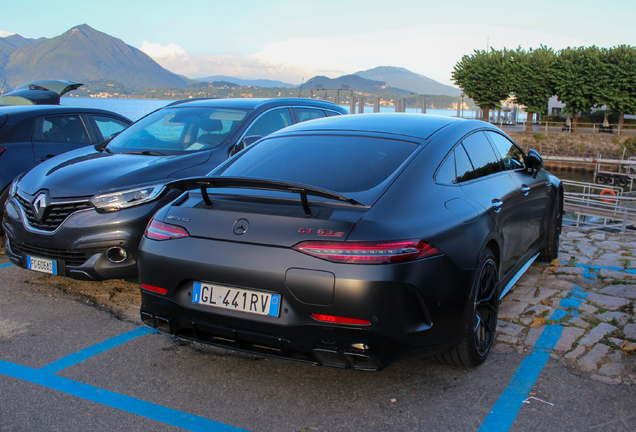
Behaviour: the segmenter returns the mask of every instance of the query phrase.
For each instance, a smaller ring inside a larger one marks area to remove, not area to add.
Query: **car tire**
[[[562,204],[561,195],[557,194],[554,204],[547,231],[547,244],[546,246],[539,255],[538,260],[541,261],[552,261],[558,257],[559,250],[560,236],[559,221],[561,217],[561,208]]]
[[[442,362],[464,366],[478,366],[486,360],[494,341],[497,322],[499,302],[498,295],[498,269],[494,254],[489,249],[485,249],[481,254],[475,273],[470,293],[470,297],[464,313],[464,321],[465,325],[463,337],[459,344],[449,351],[437,357]]]

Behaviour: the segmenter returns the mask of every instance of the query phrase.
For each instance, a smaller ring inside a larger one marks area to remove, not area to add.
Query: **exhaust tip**
[[[121,263],[127,259],[128,255],[128,254],[125,249],[124,249],[120,247],[112,247],[106,251],[106,256],[108,260],[114,263]]]

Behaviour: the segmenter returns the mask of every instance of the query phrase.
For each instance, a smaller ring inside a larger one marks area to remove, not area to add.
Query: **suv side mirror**
[[[528,172],[532,172],[533,178],[536,178],[538,171],[543,168],[543,159],[537,151],[531,149],[526,156],[525,161],[526,167],[528,170]]]
[[[253,144],[262,138],[262,136],[254,135],[250,135],[252,136],[247,136],[241,141],[233,146],[231,149],[229,156],[230,157],[236,154],[245,148]]]

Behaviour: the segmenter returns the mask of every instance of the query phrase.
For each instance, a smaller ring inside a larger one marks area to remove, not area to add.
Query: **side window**
[[[343,115],[341,113],[336,111],[326,110],[325,112],[328,117],[335,116]]]
[[[58,143],[90,144],[90,140],[85,127],[80,117],[76,115],[74,116],[62,116],[42,117],[37,119],[35,129],[33,135],[33,141],[53,142]]]
[[[472,165],[469,159],[463,146],[460,143],[455,149],[455,159],[456,163],[457,183],[468,181],[477,178]]]
[[[105,140],[112,135],[119,132],[128,127],[128,124],[118,119],[105,116],[92,115],[96,125],[102,136],[97,138],[101,141]]]
[[[310,108],[294,108],[299,122],[302,122],[314,119],[321,118],[326,116],[324,111],[316,109]]]
[[[250,126],[244,136],[256,135],[261,136],[265,136],[278,130],[291,125],[292,122],[289,109],[285,108],[272,110],[266,113],[260,117]]]
[[[437,172],[436,179],[437,183],[442,184],[448,184],[448,185],[457,183],[456,178],[455,164],[455,160],[454,151],[452,151],[445,160],[440,167]]]
[[[11,127],[5,124],[0,131],[0,143],[27,142],[31,141],[31,137],[33,128],[33,118],[29,118],[19,122],[15,125]]]
[[[503,165],[495,153],[486,136],[483,132],[478,132],[469,136],[463,140],[463,145],[472,163],[477,177],[484,177],[504,170]]]
[[[494,132],[487,132],[488,135],[501,155],[502,161],[506,170],[512,170],[523,169],[524,165],[522,161],[522,151],[512,142],[502,135]]]

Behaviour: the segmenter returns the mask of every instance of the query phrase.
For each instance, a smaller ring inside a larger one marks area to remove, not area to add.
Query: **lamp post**
[[[464,102],[463,102],[465,94],[462,91],[461,96],[461,118],[463,118],[463,106]]]

